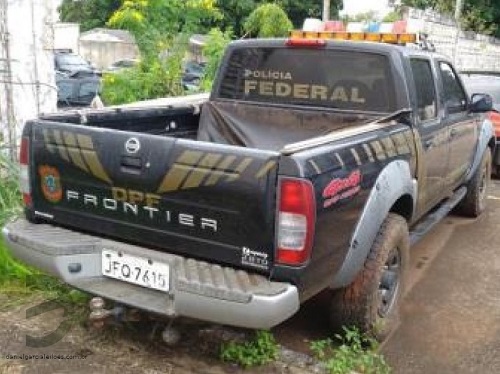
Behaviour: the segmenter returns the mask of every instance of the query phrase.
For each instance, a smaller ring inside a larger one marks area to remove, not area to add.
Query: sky
[[[343,0],[344,7],[340,14],[353,15],[366,12],[372,10],[376,11],[379,15],[383,16],[391,10],[387,6],[389,0]]]

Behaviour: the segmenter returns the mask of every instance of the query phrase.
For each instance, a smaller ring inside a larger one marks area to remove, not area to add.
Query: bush
[[[5,155],[0,152],[0,228],[12,217],[21,213],[22,209],[22,202],[21,193],[19,189],[19,169],[18,164],[12,161]],[[31,270],[13,259],[7,251],[0,238],[0,284],[4,283],[8,281],[23,279],[27,276],[32,274]]]
[[[17,164],[9,159],[6,155],[0,153],[0,228],[11,216],[21,213],[22,202],[21,195],[18,184],[19,184],[19,168]]]
[[[257,331],[254,340],[244,343],[239,343],[231,342],[223,344],[220,355],[221,360],[223,361],[236,363],[246,368],[247,367],[262,365],[274,361],[278,356],[278,345],[270,332],[264,331]]]
[[[349,329],[344,327],[344,335],[335,335],[336,339],[341,343],[339,347],[330,339],[321,340],[312,342],[310,348],[316,358],[320,360],[324,365],[329,373],[334,374],[348,374],[352,373],[375,374],[388,374],[391,372],[390,368],[386,363],[383,357],[376,352],[377,347],[377,343],[374,339],[362,335],[357,328],[353,328]]]
[[[223,32],[217,28],[213,28],[208,35],[208,40],[203,50],[204,55],[207,59],[207,65],[204,77],[201,86],[204,91],[210,91],[218,70],[222,58],[224,54],[225,49],[230,42],[232,37],[232,30],[230,29]]]
[[[257,7],[249,16],[245,22],[244,28],[247,33],[263,38],[276,37],[282,37],[287,36],[289,32],[294,26],[283,9],[279,5],[270,3],[268,4],[263,4]]]
[[[105,73],[102,82],[102,98],[106,105],[117,105],[162,97],[181,96],[184,92],[181,81],[182,75],[182,61],[180,53],[175,53],[165,59],[157,58],[141,61],[137,66],[115,73]]]

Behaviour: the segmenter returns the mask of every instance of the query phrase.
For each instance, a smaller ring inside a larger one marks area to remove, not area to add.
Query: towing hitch
[[[119,322],[124,321],[126,311],[124,306],[118,305],[111,309],[106,309],[104,299],[100,297],[94,297],[90,300],[89,305],[91,312],[89,316],[89,321],[91,326],[96,329],[101,329],[108,323],[112,321]]]
[[[108,324],[112,323],[131,322],[136,322],[143,319],[139,311],[135,309],[128,309],[124,306],[118,305],[110,309],[105,309],[105,300],[101,297],[94,297],[90,300],[89,305],[91,311],[89,318],[90,326],[98,330],[102,329]],[[176,345],[181,340],[181,334],[179,330],[173,326],[174,319],[172,318],[163,329],[161,335],[163,342],[170,346]],[[158,321],[151,334],[151,339],[156,334],[157,328],[162,325],[158,325]]]

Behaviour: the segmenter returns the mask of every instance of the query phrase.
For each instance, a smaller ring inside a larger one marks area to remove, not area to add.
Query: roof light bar
[[[319,32],[296,30],[290,32],[290,38],[286,45],[296,39],[305,41],[306,40],[338,40],[361,41],[367,41],[384,43],[397,44],[417,43],[419,40],[418,35],[414,33],[383,33],[361,32],[345,32],[341,31],[337,32],[333,32],[323,31]],[[308,44],[311,46],[316,44],[312,43]]]

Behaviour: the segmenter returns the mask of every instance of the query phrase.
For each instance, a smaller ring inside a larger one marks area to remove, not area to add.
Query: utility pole
[[[323,0],[323,21],[325,22],[329,20],[330,16],[330,0]]]
[[[454,17],[457,23],[458,23],[461,16],[462,9],[463,5],[463,0],[456,0],[455,10]]]
[[[460,26],[460,19],[462,11],[463,4],[463,0],[456,0],[455,7],[455,11],[454,16],[457,30],[456,32],[455,43],[453,53],[453,61],[457,66],[457,60],[459,43],[460,37],[459,39],[461,29]]]

